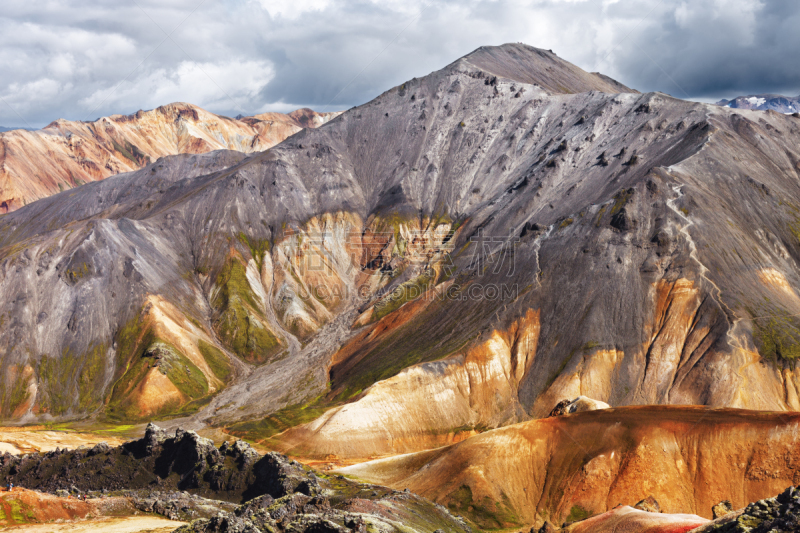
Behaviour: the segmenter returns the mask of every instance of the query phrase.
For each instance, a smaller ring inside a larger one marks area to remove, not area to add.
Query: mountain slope
[[[91,122],[56,121],[39,131],[15,130],[0,134],[0,213],[11,211],[35,200],[87,182],[99,180],[112,175],[137,169],[163,156],[184,153],[202,153],[220,149],[232,149],[244,152],[262,151],[276,144],[305,127],[315,127],[334,117],[337,113],[317,113],[308,109],[297,110],[289,114],[269,113],[237,120],[215,115],[191,104],[175,103],[149,111],[140,111],[132,115],[114,115]]]
[[[546,519],[555,524],[606,512],[619,505],[632,505],[653,495],[664,513],[690,513],[711,519],[713,505],[728,499],[735,509],[780,492],[800,479],[798,444],[799,414],[760,413],[732,410],[709,410],[696,407],[645,406],[594,411],[538,420],[487,432],[456,445],[357,465],[337,471],[391,487],[409,489],[466,516],[485,529],[540,524]]]
[[[798,408],[796,359],[800,300],[792,287],[798,283],[797,207],[786,199],[800,195],[798,125],[795,117],[733,110],[649,94],[599,92],[596,85],[609,80],[568,68],[558,72],[549,53],[519,44],[480,50],[424,78],[409,81],[315,129],[306,129],[262,154],[219,152],[165,158],[140,170],[46,198],[0,218],[0,356],[4,370],[2,417],[16,419],[67,419],[87,413],[126,422],[185,413],[194,425],[217,424],[297,453],[354,459],[424,449],[482,430],[546,415],[560,399],[582,394],[613,405],[698,404],[784,410]],[[527,83],[536,72],[551,73],[536,86]],[[277,432],[323,417],[276,437]],[[570,91],[546,89],[555,83]]]

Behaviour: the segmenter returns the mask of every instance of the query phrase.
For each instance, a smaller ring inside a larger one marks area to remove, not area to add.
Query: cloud
[[[336,0],[139,0],[122,4],[109,0],[44,0],[35,3],[11,2],[0,14],[0,97],[0,125],[44,125],[58,117],[87,120],[114,113],[129,113],[175,101],[188,101],[218,113],[232,115],[306,106],[322,110],[340,109],[363,103],[393,86],[436,70],[482,45],[521,41],[550,50],[590,71],[600,71],[643,91],[659,90],[681,97],[709,99],[761,92],[800,93],[800,64],[793,58],[800,46],[800,4],[794,0]]]

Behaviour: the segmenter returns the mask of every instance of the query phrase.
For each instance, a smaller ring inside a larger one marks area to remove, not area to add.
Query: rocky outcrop
[[[163,516],[171,520],[182,521],[190,521],[213,517],[226,512],[232,512],[237,506],[232,503],[219,500],[206,498],[183,491],[154,491],[141,490],[128,492],[130,500],[137,511]]]
[[[800,492],[793,486],[788,488],[776,497],[768,498],[751,503],[742,511],[732,514],[727,514],[711,523],[693,530],[692,533],[788,533],[800,530]]]
[[[219,449],[210,441],[191,431],[177,430],[172,436],[157,426],[149,424],[143,438],[113,448],[102,442],[90,449],[64,450],[20,456],[4,455],[0,461],[0,475],[20,486],[53,492],[60,490],[75,490],[80,492],[132,490],[146,488],[161,490],[190,490],[200,495],[224,493],[224,499],[235,500],[250,490],[262,493],[278,490],[274,476],[300,484],[304,479],[297,478],[298,468],[287,462],[276,467],[274,457],[262,458],[242,441],[234,445],[223,444]]]
[[[734,510],[730,501],[728,500],[723,500],[717,504],[712,507],[712,515],[714,519],[720,518],[730,513]]]
[[[209,519],[195,521],[190,525],[178,529],[175,533],[255,533],[267,531],[282,532],[315,532],[342,533],[350,532],[365,533],[372,530],[392,532],[422,532],[439,531],[472,532],[466,522],[451,515],[444,509],[433,505],[418,496],[407,493],[393,493],[374,500],[375,493],[368,499],[358,496],[340,503],[325,496],[310,496],[296,493],[276,500],[268,497],[257,498],[239,507],[233,513],[221,513]]]
[[[164,156],[185,153],[197,154],[223,149],[252,152],[268,149],[304,128],[314,128],[335,117],[339,113],[318,113],[309,109],[300,109],[288,114],[269,113],[236,119],[215,115],[191,104],[174,103],[148,111],[139,111],[132,115],[114,115],[91,122],[77,122],[60,119],[38,131],[16,130],[0,133],[0,214],[12,211],[36,200],[79,185],[143,167]]]

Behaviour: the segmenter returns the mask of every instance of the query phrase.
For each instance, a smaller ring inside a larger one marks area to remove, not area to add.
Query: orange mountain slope
[[[483,528],[512,527],[542,523],[545,519],[557,524],[605,512],[619,505],[631,505],[652,495],[665,513],[691,513],[710,519],[712,506],[723,500],[730,500],[735,508],[778,493],[800,481],[800,413],[773,413],[726,409],[715,410],[697,407],[644,406],[593,411],[527,422],[487,432],[448,447],[374,461],[341,469],[340,472],[400,489],[408,488],[472,519]]]
[[[0,133],[0,214],[12,211],[35,200],[84,183],[103,179],[109,176],[138,169],[163,156],[184,153],[202,153],[223,149],[252,152],[268,149],[304,128],[314,128],[335,117],[339,113],[318,113],[309,109],[300,109],[288,114],[266,113],[238,120],[213,114],[191,104],[173,103],[148,111],[140,111],[131,115],[113,115],[90,122],[58,120],[39,131],[16,130]]]

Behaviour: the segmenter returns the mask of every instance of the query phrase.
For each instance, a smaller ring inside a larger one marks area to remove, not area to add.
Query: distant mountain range
[[[25,130],[32,131],[32,129],[31,128],[13,127],[9,128],[0,126],[0,133],[16,130]]]
[[[791,114],[800,112],[800,96],[794,97],[790,97],[774,94],[757,94],[759,95],[740,96],[730,100],[720,100],[716,105],[732,108],[756,110],[771,110],[786,114]]]
[[[318,113],[309,109],[300,109],[288,114],[268,113],[237,119],[216,115],[191,104],[178,102],[130,115],[114,115],[91,122],[56,120],[43,129],[34,131],[17,128],[12,131],[0,127],[0,213],[12,211],[30,202],[85,183],[104,179],[112,175],[136,170],[164,156],[185,153],[196,154],[225,149],[248,153],[265,150],[307,127],[314,128],[335,117],[339,113]]]

